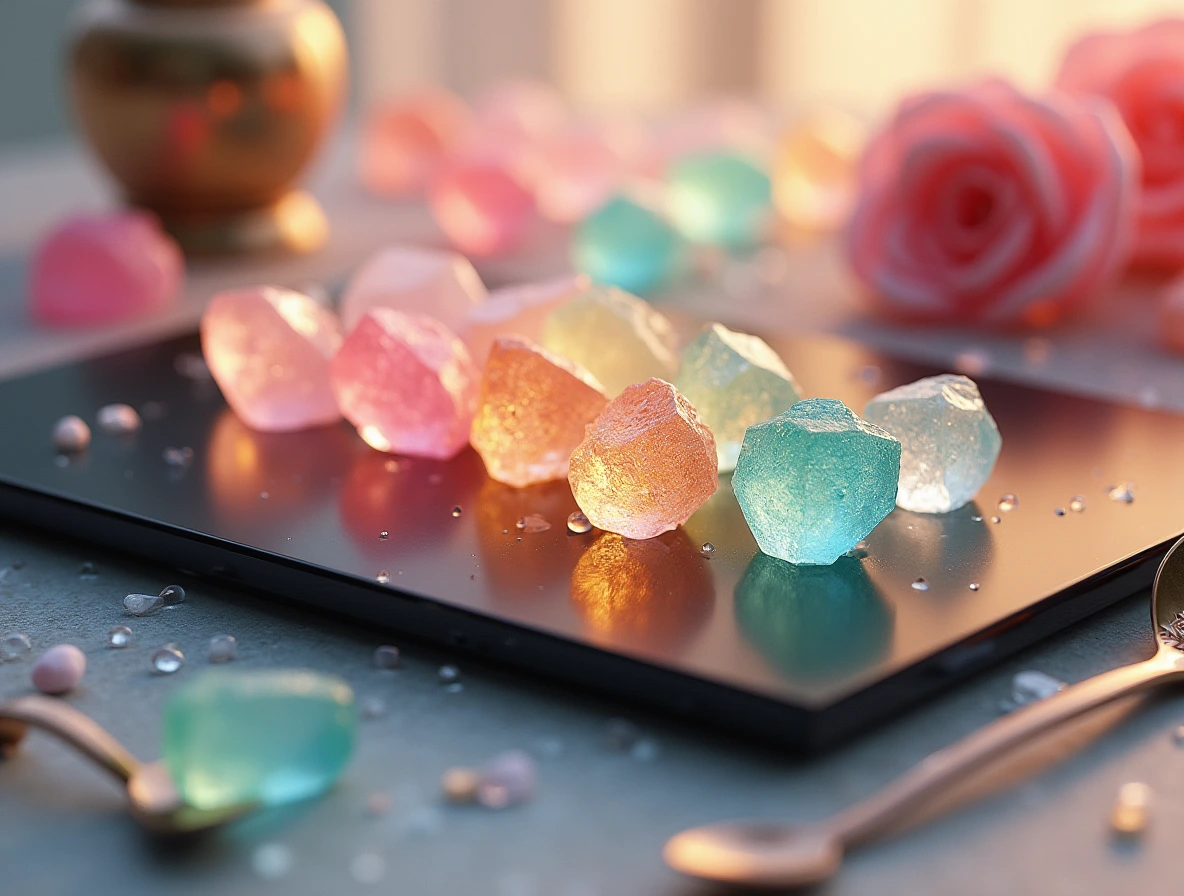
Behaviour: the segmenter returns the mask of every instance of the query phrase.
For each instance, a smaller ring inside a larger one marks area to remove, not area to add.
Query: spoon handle
[[[90,718],[61,700],[31,695],[0,703],[0,755],[6,755],[22,740],[29,726],[37,727],[55,735],[71,745],[126,784],[141,765],[116,739]]]
[[[904,812],[922,804],[968,773],[1030,739],[1088,711],[1120,698],[1184,676],[1184,654],[1165,646],[1150,660],[1119,668],[1087,679],[1052,696],[1002,717],[949,746],[931,754],[917,765],[869,797],[821,824],[848,847],[867,840]]]

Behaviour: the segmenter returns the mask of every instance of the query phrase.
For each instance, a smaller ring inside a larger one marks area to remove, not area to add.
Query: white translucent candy
[[[991,474],[1002,444],[1000,433],[974,382],[963,375],[944,374],[919,380],[878,395],[866,406],[865,419],[894,435],[902,444],[901,470],[897,498],[898,506],[907,510],[926,513],[943,513],[957,509],[972,500]]]

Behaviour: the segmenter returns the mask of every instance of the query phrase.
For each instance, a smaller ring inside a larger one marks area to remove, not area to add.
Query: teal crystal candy
[[[794,564],[828,565],[853,548],[895,507],[902,445],[889,433],[863,420],[838,400],[807,398],[780,415],[748,428],[731,483],[745,518],[762,552]]]
[[[974,382],[965,376],[947,374],[923,379],[878,395],[866,407],[865,418],[901,440],[902,454],[897,505],[907,510],[926,513],[942,513],[954,510],[971,501],[990,476],[1001,448],[1001,435]]]
[[[603,386],[609,398],[618,395],[628,386],[654,378],[672,382],[678,369],[677,340],[671,323],[650,304],[628,293],[614,287],[593,287],[583,291],[551,312],[543,322],[542,344],[547,349],[577,363],[593,375]]]
[[[623,197],[616,197],[586,218],[577,226],[573,234],[572,259],[576,270],[587,274],[595,282],[637,293],[653,291],[672,279],[682,264],[682,242],[671,226],[654,212]]]
[[[757,337],[732,331],[717,322],[704,329],[683,353],[682,364],[674,385],[696,409],[715,437],[720,472],[734,470],[746,429],[784,411],[801,399],[801,390],[782,360],[769,345]]]
[[[742,248],[754,245],[762,239],[772,217],[772,189],[768,174],[743,156],[729,153],[713,153],[687,157],[675,162],[667,172],[668,213],[676,229],[687,239],[696,243],[717,244],[732,248]]]
[[[163,761],[184,803],[200,809],[214,809],[250,803],[277,806],[312,797],[328,789],[337,779],[355,747],[356,717],[353,692],[343,679],[303,670],[266,670],[262,671],[212,671],[176,691],[167,702],[164,713]]]

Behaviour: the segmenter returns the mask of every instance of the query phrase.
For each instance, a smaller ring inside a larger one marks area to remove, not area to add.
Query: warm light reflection
[[[571,575],[571,599],[591,638],[598,643],[668,651],[684,646],[694,637],[710,617],[716,593],[709,561],[705,560],[682,529],[644,540],[631,540],[612,533],[604,533],[582,554]]]
[[[781,216],[791,225],[809,230],[827,231],[837,229],[845,223],[855,199],[855,172],[865,138],[864,128],[858,120],[837,110],[828,110],[813,115],[792,126],[785,135],[776,155],[773,174],[774,203]]]
[[[569,537],[565,533],[567,516],[577,509],[566,480],[559,480],[523,488],[510,487],[482,475],[483,480],[476,498],[476,529],[484,574],[494,587],[499,601],[529,602],[543,597],[537,586],[558,584],[566,580],[573,561],[573,553],[581,550],[591,541],[591,536]],[[544,534],[525,535],[515,527],[517,520],[536,513],[551,524],[552,530]],[[557,546],[554,535],[563,539]]]

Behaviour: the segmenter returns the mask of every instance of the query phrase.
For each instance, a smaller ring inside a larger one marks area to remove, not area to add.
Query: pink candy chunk
[[[45,694],[54,695],[63,694],[73,690],[80,684],[86,669],[87,661],[83,652],[75,646],[67,644],[51,647],[35,663],[31,671],[31,680],[34,687]]]
[[[364,442],[381,451],[449,460],[466,447],[478,395],[480,375],[462,341],[443,324],[425,315],[409,314],[387,308],[371,308],[350,334],[331,365],[331,379],[341,412],[358,430]]]
[[[462,334],[474,361],[483,367],[495,340],[507,336],[520,336],[541,344],[543,324],[550,312],[566,302],[588,286],[590,282],[585,275],[565,275],[551,279],[507,287],[491,292],[487,301],[472,307]]]
[[[430,314],[455,332],[460,330],[470,309],[485,299],[487,291],[469,260],[455,253],[409,246],[393,246],[372,256],[351,278],[341,299],[340,314],[347,332],[353,329],[369,308],[384,307],[412,314]]]
[[[178,243],[162,231],[155,216],[140,211],[122,211],[105,214],[70,218],[55,230],[38,246],[31,263],[30,284],[30,311],[37,320],[53,326],[96,325],[134,318],[164,309],[176,299],[185,267]]]
[[[495,161],[477,160],[453,162],[440,173],[429,194],[429,205],[434,218],[454,246],[466,253],[482,256],[501,254],[514,249],[522,243],[535,217],[535,203],[532,194],[520,184],[509,168]]]
[[[329,362],[343,342],[335,315],[304,294],[273,287],[255,287],[225,291],[212,298],[201,321],[202,348],[209,369],[234,413],[248,426],[259,431],[292,431],[333,423],[341,418],[329,380]]]

